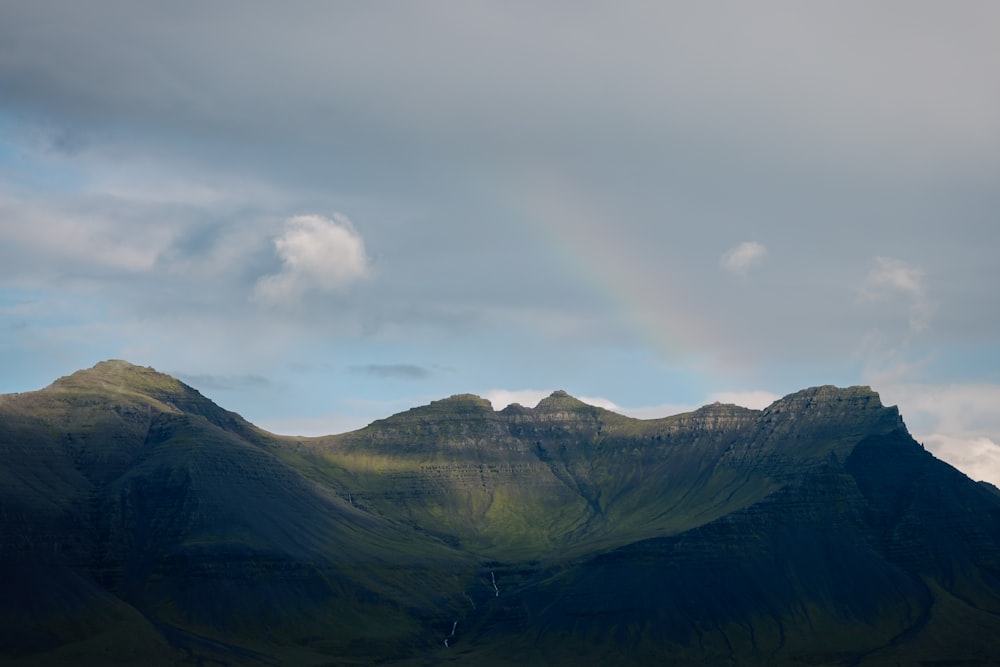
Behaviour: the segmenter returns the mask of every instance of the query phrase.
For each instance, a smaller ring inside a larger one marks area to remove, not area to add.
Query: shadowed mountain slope
[[[16,664],[198,663],[253,664],[912,664],[993,664],[1000,647],[1000,493],[935,459],[910,437],[898,413],[867,388],[818,387],[789,395],[761,412],[719,403],[666,419],[633,420],[556,392],[533,408],[513,405],[499,412],[479,396],[459,395],[406,411],[350,433],[320,438],[290,438],[266,433],[169,376],[113,360],[58,380],[42,391],[0,397],[0,576],[7,594],[0,605],[0,655]]]

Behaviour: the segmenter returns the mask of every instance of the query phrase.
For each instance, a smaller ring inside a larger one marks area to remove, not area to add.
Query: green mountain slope
[[[923,660],[993,665],[1000,642],[1000,494],[933,458],[909,436],[898,413],[867,388],[819,387],[792,394],[760,412],[720,403],[664,419],[632,420],[557,392],[533,408],[514,405],[497,412],[482,398],[461,394],[381,420],[355,432],[320,438],[289,438],[266,433],[169,376],[114,360],[61,379],[42,391],[0,397],[0,580],[7,594],[0,605],[0,655],[16,664],[198,664],[215,661],[227,664],[908,664]]]
[[[304,476],[288,463],[289,453],[274,439],[169,377],[112,361],[57,382],[45,390],[3,399],[0,453],[4,460],[0,536],[5,580],[39,599],[6,608],[6,651],[13,656],[87,638],[127,616],[151,624],[168,641],[184,650],[229,653],[233,637],[254,656],[260,637],[294,643],[302,637],[322,636],[325,645],[337,647],[368,637],[405,643],[417,628],[406,608],[424,609],[451,587],[451,575],[438,562],[462,562],[464,557],[439,542],[360,511],[330,489]],[[52,612],[71,599],[73,619],[88,619],[82,628]]]

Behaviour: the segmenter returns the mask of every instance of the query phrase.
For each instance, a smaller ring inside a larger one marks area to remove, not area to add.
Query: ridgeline
[[[633,420],[556,392],[532,408],[514,405],[496,412],[484,398],[461,394],[400,413],[353,432],[317,438],[293,438],[267,433],[170,376],[120,361],[108,361],[58,380],[44,390],[0,397],[0,658],[14,664],[400,664],[789,665],[994,664],[1000,652],[1000,493],[936,459],[911,438],[898,412],[867,388],[816,387],[792,394],[759,411],[719,403],[663,419]]]

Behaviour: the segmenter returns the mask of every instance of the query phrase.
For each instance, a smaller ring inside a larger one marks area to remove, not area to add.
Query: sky
[[[482,395],[498,410],[512,400],[530,406],[556,388],[634,417],[663,417],[718,400],[761,408],[783,395],[814,385],[869,385],[900,411],[910,430],[929,450],[975,478],[1000,483],[1000,4],[987,1],[686,2],[218,2],[5,1],[0,6],[0,392],[30,391],[106,358],[120,358],[174,375],[265,429],[288,435],[336,434],[458,392]]]

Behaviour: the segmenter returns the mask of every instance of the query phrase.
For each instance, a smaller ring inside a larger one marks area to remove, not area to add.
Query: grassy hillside
[[[664,419],[632,420],[557,392],[532,409],[515,405],[498,412],[478,396],[458,395],[387,418],[355,432],[320,438],[289,438],[266,433],[171,377],[115,360],[61,379],[41,391],[0,397],[0,514],[0,656],[17,664],[500,664],[897,664],[921,659],[990,665],[1000,647],[1000,494],[936,460],[909,437],[898,413],[867,388],[819,387],[792,394],[760,412],[720,403]]]

